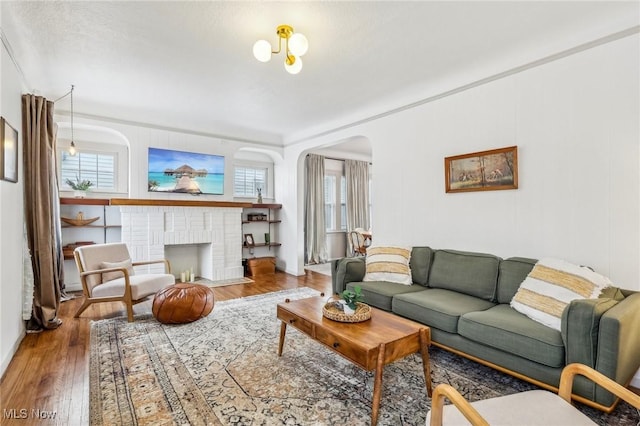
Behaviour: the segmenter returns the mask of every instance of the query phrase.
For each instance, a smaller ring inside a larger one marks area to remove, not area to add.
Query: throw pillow
[[[574,265],[562,260],[546,258],[539,260],[521,284],[510,304],[514,309],[534,320],[559,331],[561,330],[561,321],[562,313],[567,305],[573,300],[580,299],[597,299],[603,289],[612,285],[610,280],[586,267]]]
[[[372,246],[367,249],[366,264],[366,271],[363,281],[385,281],[408,285],[412,284],[411,272],[409,265],[411,250],[399,247],[376,247]]]
[[[134,272],[131,259],[127,259],[120,262],[101,262],[100,269],[107,269],[120,267],[124,267],[128,270],[129,276],[134,275]],[[121,271],[113,271],[111,272],[107,272],[102,274],[102,281],[104,282],[113,280],[124,277],[124,273]]]

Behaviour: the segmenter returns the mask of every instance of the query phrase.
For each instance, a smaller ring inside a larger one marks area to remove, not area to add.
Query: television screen
[[[201,194],[211,194],[220,195],[224,193],[224,156],[187,152],[154,148],[149,147],[148,152],[148,192],[188,193],[194,195]]]

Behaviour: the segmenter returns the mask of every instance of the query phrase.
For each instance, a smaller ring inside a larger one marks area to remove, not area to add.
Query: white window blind
[[[67,178],[73,181],[80,180],[88,180],[93,183],[92,190],[114,191],[116,187],[116,183],[115,179],[116,173],[116,153],[110,153],[80,152],[73,156],[69,155],[67,151],[62,151],[61,170],[61,189],[68,190],[72,188],[66,183]]]
[[[234,170],[234,196],[241,197],[256,197],[258,194],[257,189],[260,188],[263,197],[266,197],[268,193],[267,182],[267,168],[261,168],[236,166]]]

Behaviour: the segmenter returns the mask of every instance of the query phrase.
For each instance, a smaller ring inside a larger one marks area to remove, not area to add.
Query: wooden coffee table
[[[430,374],[430,365],[428,348],[431,342],[430,328],[424,325],[372,307],[371,319],[358,323],[346,323],[334,321],[324,317],[321,311],[327,298],[323,296],[287,301],[277,305],[277,316],[282,322],[280,332],[278,355],[282,355],[287,325],[291,325],[305,334],[346,358],[354,364],[367,371],[375,370],[371,424],[375,425],[377,421],[381,396],[382,379],[384,366],[413,353],[421,353],[427,393],[431,398],[432,390]]]

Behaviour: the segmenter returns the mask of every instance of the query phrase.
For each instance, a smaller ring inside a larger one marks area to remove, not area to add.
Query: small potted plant
[[[74,197],[79,198],[85,198],[87,192],[93,184],[90,180],[81,180],[77,175],[75,181],[67,178],[65,182],[74,190]]]
[[[360,286],[354,286],[353,291],[348,289],[344,290],[341,294],[341,302],[344,306],[344,313],[350,315],[354,314],[357,308],[357,303],[363,301],[363,296]]]

